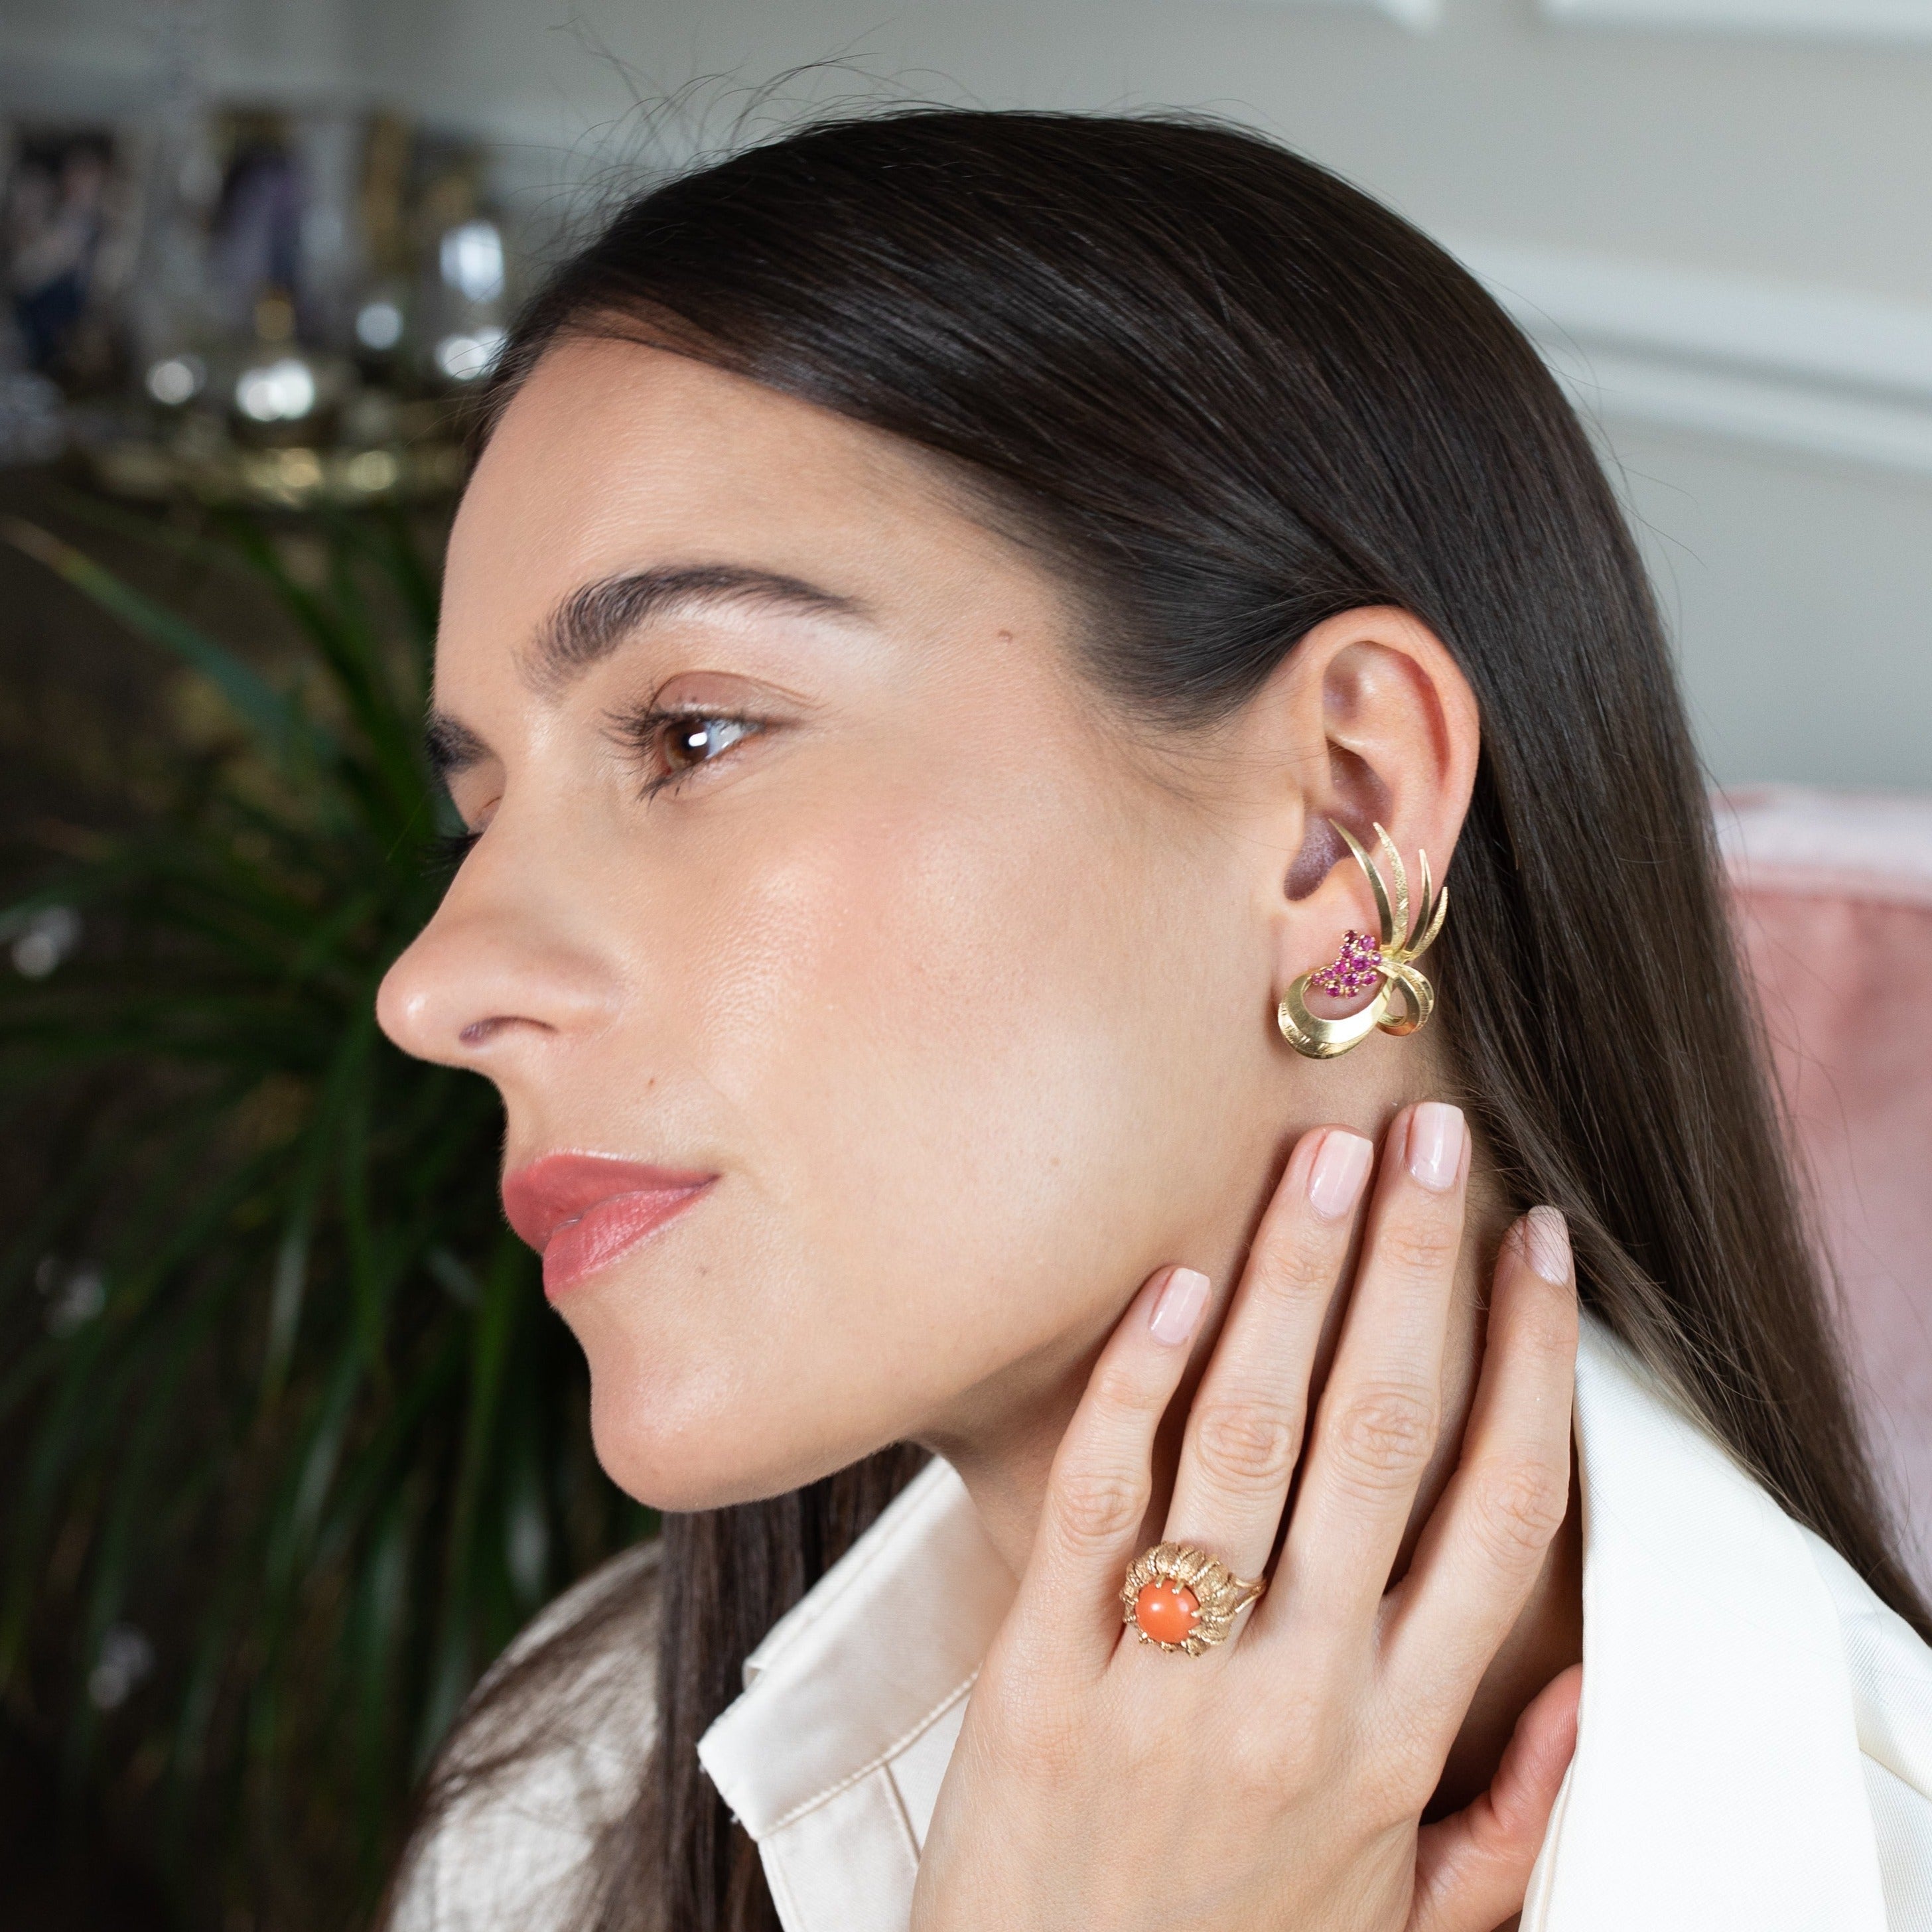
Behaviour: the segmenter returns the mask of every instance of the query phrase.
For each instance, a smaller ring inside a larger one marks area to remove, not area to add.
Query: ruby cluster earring
[[[1412,963],[1437,938],[1447,914],[1448,890],[1433,894],[1426,852],[1419,854],[1420,903],[1412,923],[1407,873],[1399,850],[1383,826],[1374,827],[1388,872],[1388,882],[1348,828],[1330,820],[1369,880],[1378,913],[1379,938],[1349,929],[1332,964],[1300,975],[1292,983],[1277,1007],[1277,1024],[1289,1045],[1306,1058],[1323,1059],[1339,1056],[1378,1030],[1401,1036],[1417,1031],[1430,1017],[1436,1002],[1433,987]],[[1308,1010],[1305,996],[1311,988],[1343,998],[1377,989],[1375,998],[1358,1012],[1336,1019],[1322,1018]]]

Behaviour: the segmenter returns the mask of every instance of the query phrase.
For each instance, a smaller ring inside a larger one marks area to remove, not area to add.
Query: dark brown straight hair
[[[1738,1461],[1923,1632],[1928,1617],[1892,1546],[1780,1135],[1724,908],[1705,795],[1658,615],[1624,520],[1583,430],[1534,350],[1468,272],[1409,224],[1321,168],[1250,132],[1195,118],[922,110],[821,124],[669,182],[629,206],[556,276],[520,319],[485,397],[484,432],[549,346],[574,335],[616,336],[670,347],[903,439],[956,466],[995,520],[1084,593],[1083,658],[1097,690],[1147,728],[1186,729],[1240,707],[1312,626],[1353,607],[1397,604],[1432,627],[1470,679],[1483,718],[1481,765],[1454,866],[1455,911],[1437,950],[1443,1029],[1462,1098],[1517,1206],[1552,1202],[1569,1217],[1586,1304],[1636,1349]],[[896,1449],[794,1496],[671,1521],[663,1565],[658,1750],[634,1808],[608,1834],[586,1925],[602,1932],[742,1932],[777,1922],[752,1849],[701,1776],[692,1746],[737,1689],[744,1653],[880,1510],[913,1464]]]

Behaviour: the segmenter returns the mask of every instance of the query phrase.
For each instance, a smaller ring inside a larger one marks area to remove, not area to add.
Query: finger
[[[1265,1214],[1205,1374],[1191,1404],[1164,1538],[1203,1546],[1244,1576],[1258,1574],[1270,1555],[1303,1438],[1311,1374],[1324,1322],[1345,1261],[1359,1202],[1374,1158],[1371,1142],[1347,1130],[1334,1126],[1305,1134],[1296,1146]]]
[[[1184,1370],[1209,1300],[1209,1280],[1197,1270],[1172,1266],[1150,1277],[1106,1342],[1054,1459],[1030,1560],[1016,1600],[1014,1614],[1042,1642],[1062,1647],[1070,1638],[1096,1668],[1112,1655],[1121,1634],[1120,1586],[1126,1568],[1138,1551],[1151,1494],[1151,1455],[1156,1430]]]
[[[1491,1932],[1523,1909],[1527,1888],[1576,1745],[1582,1670],[1575,1665],[1552,1682],[1522,1713],[1490,1790],[1462,1811],[1423,1829],[1418,1837],[1416,1879],[1407,1932]]]
[[[1513,1226],[1498,1253],[1482,1368],[1456,1469],[1426,1526],[1406,1576],[1391,1597],[1382,1637],[1384,1679],[1392,1702],[1451,1731],[1535,1585],[1570,1502],[1570,1422],[1579,1319],[1566,1225],[1557,1210],[1539,1207]]]
[[[1297,1622],[1336,1629],[1370,1624],[1386,1586],[1439,1430],[1444,1346],[1461,1236],[1469,1151],[1468,1131],[1459,1108],[1427,1102],[1399,1114],[1387,1138],[1365,1242],[1334,1365],[1320,1400],[1302,1481],[1274,1588],[1258,1607],[1252,1636]]]

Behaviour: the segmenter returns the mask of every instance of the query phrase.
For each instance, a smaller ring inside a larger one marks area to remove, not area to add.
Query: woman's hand
[[[1464,1811],[1425,1828],[1419,1823],[1480,1680],[1526,1604],[1567,1508],[1576,1304],[1563,1224],[1547,1210],[1513,1228],[1498,1258],[1481,1372],[1456,1467],[1399,1584],[1388,1587],[1438,1435],[1469,1154],[1460,1113],[1433,1102],[1400,1115],[1389,1132],[1343,1328],[1303,1454],[1310,1379],[1372,1158],[1370,1142],[1339,1128],[1311,1132],[1298,1144],[1268,1210],[1189,1414],[1164,1539],[1196,1543],[1246,1577],[1262,1574],[1299,1466],[1294,1507],[1269,1589],[1222,1643],[1193,1658],[1143,1644],[1120,1622],[1120,1582],[1145,1538],[1155,1431],[1181,1379],[1208,1295],[1204,1277],[1176,1268],[1151,1278],[1110,1337],[1057,1455],[1029,1568],[974,1690],[922,1853],[912,1916],[916,1932],[1489,1932],[1517,1912],[1574,1742],[1579,1670],[1565,1672],[1526,1711],[1490,1790]]]

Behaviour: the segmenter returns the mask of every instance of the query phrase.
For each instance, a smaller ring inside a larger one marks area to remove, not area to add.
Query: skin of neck
[[[1016,1578],[1027,1566],[1053,1459],[1106,1337],[1070,1337],[970,1393],[944,1425],[921,1434],[921,1443],[944,1455],[961,1475],[992,1542]],[[1457,1809],[1488,1787],[1522,1710],[1556,1675],[1582,1658],[1582,1547],[1574,1454],[1570,1508],[1526,1604],[1485,1675],[1450,1751],[1428,1816]],[[1424,1475],[1390,1582],[1404,1574],[1422,1531],[1456,1468],[1481,1364],[1487,1295],[1498,1246],[1516,1216],[1478,1136],[1474,1149],[1466,1218],[1444,1360],[1442,1426],[1437,1449]],[[1366,1063],[1323,1095],[1334,1111],[1305,1125],[1345,1124],[1380,1142],[1402,1106],[1443,1094],[1442,1058],[1432,1043],[1378,1040],[1358,1052]],[[1277,1157],[1245,1228],[1229,1231],[1226,1247],[1233,1264],[1214,1273],[1214,1300],[1188,1371],[1157,1438],[1143,1542],[1158,1541],[1166,1519],[1188,1408],[1218,1336],[1262,1210],[1303,1127],[1282,1136]],[[1310,1429],[1313,1429],[1347,1298],[1346,1281],[1332,1305],[1310,1387]],[[1208,1267],[1192,1256],[1175,1255],[1174,1260]],[[1121,1306],[1138,1285],[1126,1283]]]

